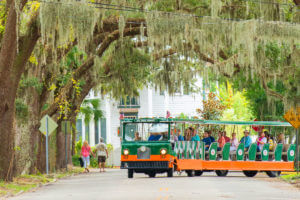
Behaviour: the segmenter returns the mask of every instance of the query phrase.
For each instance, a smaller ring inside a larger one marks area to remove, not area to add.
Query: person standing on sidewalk
[[[98,163],[100,170],[101,173],[101,169],[102,167],[102,171],[105,172],[104,167],[105,169],[105,162],[108,157],[108,153],[106,144],[104,143],[104,139],[102,138],[100,138],[100,142],[96,147],[97,155],[98,159]]]
[[[84,141],[82,146],[80,155],[82,158],[84,165],[85,171],[83,172],[89,172],[88,166],[90,165],[90,154],[94,155],[93,154],[93,152],[92,152],[90,147],[87,141]]]

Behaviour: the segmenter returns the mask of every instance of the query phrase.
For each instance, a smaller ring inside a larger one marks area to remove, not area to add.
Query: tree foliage
[[[104,114],[100,107],[101,105],[101,103],[99,99],[85,99],[82,104],[80,108],[80,112],[79,113],[84,116],[85,123],[89,123],[93,116],[93,119],[94,121],[98,121],[100,118],[104,117]]]
[[[222,104],[222,102],[217,98],[216,94],[215,94],[211,92],[211,93],[208,94],[208,98],[207,100],[203,100],[203,108],[199,108],[196,110],[202,119],[209,120],[220,120],[224,111],[226,108],[226,106]]]

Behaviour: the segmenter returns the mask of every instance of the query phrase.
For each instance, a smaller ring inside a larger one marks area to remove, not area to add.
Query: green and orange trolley
[[[220,126],[229,125],[266,126],[278,126],[287,127],[292,126],[286,122],[254,121],[245,122],[237,121],[219,121],[192,119],[154,118],[141,118],[139,119],[126,119],[122,120],[122,138],[121,161],[121,169],[128,169],[128,178],[133,178],[134,173],[144,173],[153,178],[158,173],[167,173],[167,177],[172,177],[174,171],[185,171],[189,177],[199,176],[206,171],[215,171],[218,176],[226,176],[229,171],[242,171],[246,176],[251,177],[255,176],[259,172],[266,172],[268,176],[273,177],[280,175],[281,171],[294,171],[294,162],[296,155],[296,144],[287,145],[277,144],[273,152],[269,151],[269,144],[264,144],[263,148],[261,152],[257,152],[257,143],[252,143],[247,151],[245,151],[244,144],[240,143],[236,151],[230,151],[230,143],[226,143],[219,152],[217,142],[212,143],[207,151],[202,141],[172,141],[171,136],[172,127],[182,124],[192,124],[202,126],[209,125],[211,126],[216,125]],[[149,137],[153,137],[154,141],[149,141]]]

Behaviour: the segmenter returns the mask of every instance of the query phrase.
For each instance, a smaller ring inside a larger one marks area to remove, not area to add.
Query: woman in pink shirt
[[[257,151],[260,152],[261,152],[265,143],[267,143],[267,138],[265,137],[265,133],[261,131],[259,133],[259,139],[258,137],[256,141],[257,143]]]
[[[220,131],[219,130],[218,137],[218,141],[217,139],[218,145],[218,151],[220,151],[223,147],[225,144],[225,139],[222,132]]]
[[[81,156],[84,163],[85,172],[89,172],[88,166],[90,165],[90,154],[93,154],[93,152],[92,152],[90,147],[87,141],[84,141],[82,146],[80,156]]]

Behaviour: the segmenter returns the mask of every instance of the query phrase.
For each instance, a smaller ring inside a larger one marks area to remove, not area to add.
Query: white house
[[[118,130],[120,126],[120,114],[123,113],[125,118],[158,117],[165,117],[168,110],[171,114],[171,117],[175,117],[183,113],[189,116],[196,116],[196,109],[202,107],[203,92],[193,93],[195,94],[184,94],[183,90],[170,97],[167,92],[159,92],[150,87],[147,87],[140,91],[140,97],[126,98],[126,102],[123,100],[115,100],[106,95],[102,99],[100,95],[96,95],[92,90],[86,98],[88,99],[101,98],[101,108],[104,112],[105,117],[97,122],[91,121],[87,124],[84,123],[84,117],[79,115],[76,126],[78,133],[77,140],[81,136],[83,140],[87,140],[92,147],[99,142],[99,138],[103,137],[107,144],[112,144],[114,148],[114,153],[109,163],[119,167],[120,159],[120,138],[118,135]],[[196,85],[202,91],[202,81],[200,78]]]

